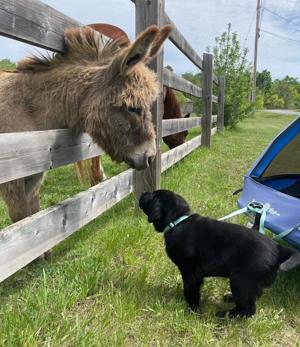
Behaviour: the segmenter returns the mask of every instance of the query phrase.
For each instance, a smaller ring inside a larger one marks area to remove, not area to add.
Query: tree
[[[284,100],[276,94],[272,94],[268,96],[268,97],[265,101],[265,105],[266,107],[271,109],[276,108],[284,108]]]
[[[293,77],[287,76],[282,79],[276,79],[272,81],[271,73],[267,70],[263,70],[261,73],[257,72],[257,95],[260,95],[260,98],[263,97],[264,106],[268,108],[287,108],[287,109],[300,107],[300,84],[297,79]],[[260,105],[262,100],[259,100]]]
[[[268,92],[270,92],[272,85],[272,79],[270,71],[269,71],[265,69],[261,72],[257,72],[256,83],[256,85],[263,93],[264,94]]]
[[[4,60],[0,60],[0,70],[14,70],[16,67],[16,65],[8,59],[2,59]]]
[[[214,55],[215,71],[218,76],[225,76],[226,83],[224,117],[224,122],[226,126],[233,127],[240,121],[251,114],[254,109],[254,105],[249,102],[249,98],[251,87],[251,68],[250,64],[247,60],[247,56],[248,50],[241,48],[238,38],[237,33],[231,31],[231,24],[228,24],[228,30],[215,39],[216,44],[213,48],[212,51]]]
[[[171,65],[167,65],[166,67],[165,65],[165,68],[173,72],[174,70],[172,66]]]
[[[299,84],[296,78],[295,78],[287,76],[281,80],[275,80],[273,84],[272,91],[273,93],[278,95],[279,97],[283,99],[284,103],[284,108],[289,108],[298,107],[299,103],[299,94],[298,92],[299,88]]]
[[[260,110],[264,108],[264,96],[260,90],[258,90],[256,94],[255,107],[256,110]]]

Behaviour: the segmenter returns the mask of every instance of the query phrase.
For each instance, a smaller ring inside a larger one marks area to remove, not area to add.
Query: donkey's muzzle
[[[149,141],[147,141],[141,145],[135,148],[134,152],[127,154],[126,158],[124,160],[130,167],[138,170],[142,170],[148,168],[153,161],[156,155],[156,146],[154,138],[153,140]]]
[[[146,152],[147,153],[141,154],[136,154],[129,156],[125,159],[125,161],[130,167],[135,169],[138,170],[142,170],[148,168],[153,161],[155,157],[155,154]]]

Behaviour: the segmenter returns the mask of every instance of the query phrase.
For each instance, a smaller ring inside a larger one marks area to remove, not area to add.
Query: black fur
[[[299,264],[299,253],[292,249],[284,247],[268,238],[243,226],[219,221],[191,213],[189,206],[182,197],[168,190],[158,190],[152,193],[144,193],[141,197],[139,203],[140,207],[148,217],[148,222],[153,223],[157,232],[162,232],[167,225],[183,215],[189,215],[189,218],[181,222],[169,231],[164,233],[167,254],[178,267],[182,275],[185,299],[192,310],[199,310],[200,302],[200,290],[204,277],[218,276],[229,278],[232,295],[231,300],[237,305],[231,310],[218,312],[216,316],[223,317],[228,313],[229,317],[243,316],[248,317],[254,314],[256,310],[256,298],[262,294],[263,288],[270,286],[274,281],[279,269],[287,270]],[[298,261],[294,261],[295,257]]]

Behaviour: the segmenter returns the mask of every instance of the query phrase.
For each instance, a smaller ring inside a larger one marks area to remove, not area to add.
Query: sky
[[[168,15],[200,56],[206,51],[208,46],[213,47],[215,37],[220,36],[226,29],[229,22],[232,26],[232,30],[237,32],[241,46],[249,48],[248,60],[253,62],[256,6],[256,0],[165,0],[165,8]],[[265,69],[270,70],[273,78],[282,78],[288,75],[300,79],[300,0],[262,0],[263,8],[261,27],[262,31],[259,39],[258,62],[258,71]],[[135,15],[134,4],[129,0],[42,0],[47,4],[84,24],[102,22],[117,25],[127,32],[130,38],[134,39],[135,25]],[[31,46],[9,39],[0,36],[0,59],[8,58],[13,61],[17,61],[24,56],[36,53],[37,49]],[[171,65],[177,74],[197,71],[193,64],[169,42],[165,46],[164,65]]]

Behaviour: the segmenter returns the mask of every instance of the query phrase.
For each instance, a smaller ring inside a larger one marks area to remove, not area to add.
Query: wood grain
[[[88,134],[75,135],[69,130],[64,129],[54,130],[28,132],[6,133],[0,134],[0,184],[9,181],[19,178],[42,172],[80,160],[90,158],[105,153],[102,149],[96,145]]]

